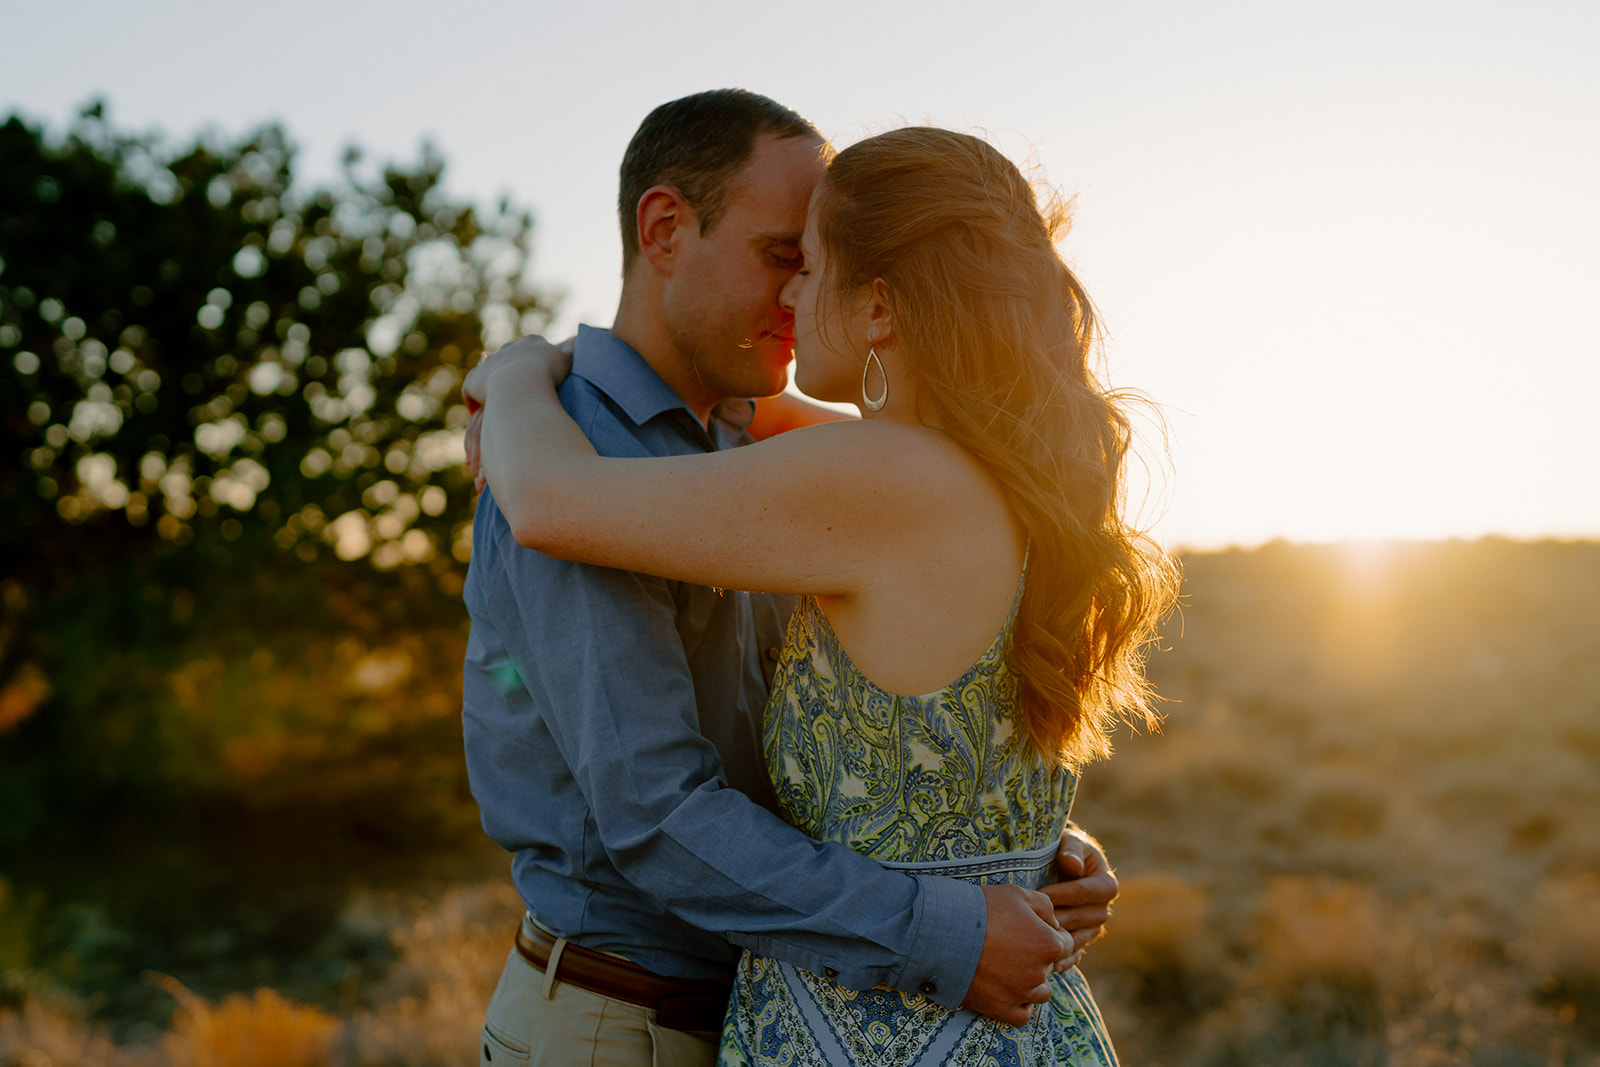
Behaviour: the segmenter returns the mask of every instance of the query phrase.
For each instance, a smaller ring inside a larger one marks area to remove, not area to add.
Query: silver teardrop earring
[[[869,354],[863,368],[861,389],[863,405],[869,410],[875,412],[880,411],[886,404],[888,392],[887,377],[880,359],[876,354],[875,348],[869,348]],[[882,393],[876,398],[871,397],[867,390],[867,381],[869,370],[875,363],[878,367],[878,371],[884,383]]]

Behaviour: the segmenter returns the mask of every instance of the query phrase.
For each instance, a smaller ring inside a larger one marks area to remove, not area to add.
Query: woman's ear
[[[896,339],[894,318],[887,284],[880,278],[873,281],[866,288],[866,338],[872,347],[893,347]]]
[[[694,212],[677,189],[666,185],[656,185],[647,190],[641,197],[636,208],[636,222],[639,235],[641,254],[659,274],[670,276],[675,266],[675,256],[685,225],[694,225]]]

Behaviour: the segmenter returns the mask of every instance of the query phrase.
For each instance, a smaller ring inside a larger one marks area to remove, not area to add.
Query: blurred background
[[[738,5],[275,5],[271,8],[82,1],[8,9],[0,62],[0,681],[0,1064],[466,1064],[519,907],[466,789],[458,721],[472,487],[461,467],[459,379],[478,354],[522,333],[609,324],[619,286],[614,174],[629,135],[656,103],[705,88],[740,84],[790,104],[841,144],[912,121],[980,132],[1078,205],[1064,254],[1101,306],[1109,379],[1157,400],[1130,509],[1185,561],[1185,604],[1151,662],[1168,725],[1087,771],[1076,817],[1104,839],[1125,884],[1112,932],[1084,963],[1127,1064],[1592,1064],[1600,1059],[1600,425],[1589,409],[1599,383],[1599,8],[1587,3],[995,3],[820,3],[778,17]]]

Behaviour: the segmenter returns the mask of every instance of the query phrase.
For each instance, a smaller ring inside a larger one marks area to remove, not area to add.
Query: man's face
[[[726,210],[707,234],[699,234],[697,220],[686,229],[677,264],[664,295],[665,326],[678,352],[692,367],[694,380],[703,388],[701,399],[713,402],[724,398],[770,396],[783,390],[793,350],[793,315],[779,303],[779,293],[800,265],[799,246],[812,190],[825,174],[819,142],[807,137],[779,139],[766,133],[758,138],[751,156],[730,187]]]

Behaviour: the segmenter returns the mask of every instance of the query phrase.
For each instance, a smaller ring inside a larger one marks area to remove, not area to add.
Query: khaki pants
[[[599,995],[558,980],[548,981],[545,974],[532,966],[513,947],[491,1001],[481,1036],[480,1067],[517,1067],[527,1064],[543,1067],[710,1067],[716,1062],[718,1034],[698,1034],[658,1027],[654,1010]]]

